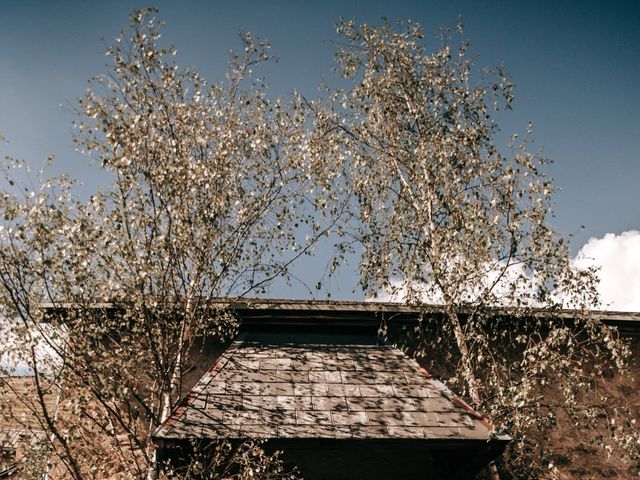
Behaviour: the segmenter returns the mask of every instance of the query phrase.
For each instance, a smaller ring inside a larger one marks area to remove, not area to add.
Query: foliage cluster
[[[577,406],[604,372],[623,370],[628,352],[614,331],[593,319],[589,311],[598,306],[595,272],[572,269],[566,243],[549,225],[553,184],[544,174],[546,160],[528,151],[529,134],[506,155],[495,143],[498,128],[492,116],[495,109],[512,107],[512,84],[500,69],[476,71],[464,40],[455,49],[450,35],[443,32],[439,48],[427,50],[420,26],[413,22],[370,26],[342,20],[338,25],[337,70],[346,88],[327,88],[317,100],[294,94],[285,99],[270,99],[265,81],[253,75],[253,68],[272,60],[267,43],[243,34],[243,51],[231,58],[225,81],[209,85],[195,70],[180,68],[173,60],[174,50],[160,47],[159,23],[149,9],[133,13],[130,24],[106,52],[112,62],[108,74],[94,78],[86,96],[79,101],[76,144],[112,182],[85,201],[76,196],[74,179],[41,173],[35,186],[16,180],[15,169],[26,169],[25,163],[6,158],[4,188],[0,197],[0,303],[7,333],[6,359],[26,361],[32,373],[57,384],[65,398],[57,412],[40,409],[41,427],[49,433],[54,478],[154,478],[158,461],[149,434],[164,421],[179,401],[190,358],[202,336],[231,337],[236,326],[233,314],[210,305],[208,298],[265,294],[272,280],[290,277],[290,266],[330,232],[338,235],[332,269],[360,254],[361,286],[368,296],[385,293],[412,304],[441,303],[445,319],[433,336],[426,323],[409,336],[414,355],[427,358],[441,348],[452,367],[446,380],[515,439],[500,470],[519,478],[551,476],[542,452],[531,448],[530,432],[554,421],[554,408],[568,408],[576,418],[596,418],[597,406]],[[213,456],[215,465],[232,465],[237,478],[292,478],[277,456],[266,455],[251,441],[238,449],[221,443]],[[638,430],[624,428],[614,434],[618,446],[638,458]],[[572,323],[553,315],[567,305],[577,310]]]

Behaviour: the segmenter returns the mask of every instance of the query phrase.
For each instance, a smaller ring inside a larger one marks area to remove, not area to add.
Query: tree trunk
[[[480,402],[480,398],[477,379],[473,371],[466,337],[462,328],[462,326],[454,306],[451,302],[447,302],[447,314],[451,325],[453,329],[457,345],[460,352],[464,377],[469,389],[469,395],[476,407]],[[485,467],[484,471],[491,480],[501,480],[495,462],[492,461]]]

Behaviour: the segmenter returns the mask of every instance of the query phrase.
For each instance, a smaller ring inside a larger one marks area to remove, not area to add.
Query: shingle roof
[[[0,429],[0,451],[4,450],[9,451],[16,450],[21,442],[24,443],[30,443],[37,440],[40,440],[46,437],[46,433],[42,431],[35,431],[19,429]]]
[[[431,379],[418,364],[396,348],[376,345],[274,344],[239,340],[233,343],[212,369],[203,376],[186,400],[154,434],[155,439],[222,438],[331,438],[352,439],[415,438],[431,440],[489,440],[490,432],[487,422],[448,390],[442,383]]]

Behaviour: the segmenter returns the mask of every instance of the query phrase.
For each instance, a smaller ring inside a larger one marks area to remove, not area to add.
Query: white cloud
[[[50,325],[44,324],[36,328],[31,328],[27,335],[17,322],[10,321],[0,315],[0,377],[4,374],[17,375],[32,375],[30,348],[32,344],[35,348],[35,357],[39,370],[44,373],[50,373],[61,366],[61,359],[55,352],[61,350],[65,337],[63,333]]]
[[[431,304],[442,304],[442,298],[438,291],[437,293],[433,286],[422,283],[411,282],[406,280],[392,279],[387,287],[380,290],[375,297],[368,297],[364,301],[373,302],[404,302],[414,298],[419,298],[424,302]]]
[[[592,238],[582,247],[574,260],[574,264],[581,269],[593,266],[601,267],[598,273],[600,280],[599,291],[603,305],[607,310],[630,311],[640,311],[640,231],[633,230],[618,234],[608,233],[602,238]]]
[[[524,269],[520,264],[514,264],[505,269],[505,264],[501,262],[493,265],[485,264],[485,275],[478,281],[481,283],[468,286],[461,295],[467,302],[474,302],[481,298],[495,305],[506,306],[513,305],[516,299],[521,302],[534,306],[538,305],[532,294],[538,286],[538,278]],[[367,301],[392,302],[403,302],[417,299],[430,304],[442,304],[443,300],[439,290],[434,283],[420,283],[397,279],[392,279],[386,288],[382,289],[375,298],[367,298]]]
[[[600,279],[599,288],[603,309],[614,311],[640,311],[640,231],[634,230],[617,234],[610,233],[601,238],[591,238],[581,249],[573,261],[575,267],[582,269],[594,266],[599,267],[598,275]],[[429,303],[441,303],[440,295],[434,294],[434,288],[424,284],[412,284],[405,280],[396,279],[390,282],[389,288],[382,290],[375,299],[369,297],[368,301],[382,301],[401,302],[406,300],[409,292],[412,298],[419,297]],[[526,281],[516,292],[516,297],[520,291],[521,299],[528,297],[524,293],[527,288],[535,288],[536,278],[527,274],[517,267],[512,267],[493,290],[496,304],[504,305],[509,304],[509,285],[519,276]],[[488,270],[485,286],[496,279],[497,271]],[[569,301],[565,300],[565,307],[571,308]],[[536,305],[529,297],[529,303]]]

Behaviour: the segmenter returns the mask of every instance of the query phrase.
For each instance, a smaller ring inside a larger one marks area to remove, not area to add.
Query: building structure
[[[178,467],[187,464],[195,446],[218,440],[264,439],[268,448],[283,451],[285,460],[298,466],[305,479],[412,478],[472,479],[485,466],[502,453],[510,438],[493,431],[488,421],[401,351],[379,337],[379,326],[395,328],[410,327],[425,315],[436,320],[443,310],[437,307],[423,308],[387,303],[292,301],[283,300],[214,301],[232,310],[241,320],[241,334],[211,368],[204,374],[171,416],[153,435],[161,459]],[[638,331],[640,315],[602,312],[601,320],[628,334]],[[574,317],[570,310],[558,314],[568,322]]]
[[[393,475],[403,477],[470,478],[490,460],[500,454],[509,438],[492,431],[486,420],[393,345],[393,332],[414,327],[420,319],[437,322],[443,318],[443,309],[437,306],[419,307],[390,303],[238,299],[211,299],[212,308],[229,310],[241,321],[241,333],[224,353],[214,346],[195,356],[196,362],[186,367],[184,399],[167,422],[153,434],[160,458],[177,464],[188,460],[194,445],[224,439],[239,441],[246,438],[267,440],[266,449],[285,451],[286,460],[301,467],[306,478],[387,478]],[[14,474],[22,449],[44,429],[41,418],[33,418],[33,424],[0,424],[1,464],[6,476]],[[592,312],[602,322],[614,326],[625,336],[638,336],[640,329],[640,313]],[[11,392],[0,379],[0,403],[11,404]],[[552,315],[571,322],[576,312],[562,311]],[[117,314],[118,308],[111,304],[94,306]],[[380,326],[390,332],[389,341],[379,335]],[[6,386],[14,382],[29,382],[19,377],[3,381]],[[558,431],[564,445],[572,444],[563,432]],[[532,315],[547,317],[549,312],[533,310]],[[495,316],[508,316],[508,312],[495,309]],[[46,409],[53,413],[56,396]],[[582,458],[576,469],[586,467]],[[52,312],[64,307],[49,307]]]
[[[41,412],[34,409],[33,403],[24,400],[28,399],[37,398],[34,377],[28,376],[15,376],[11,377],[0,377],[0,479],[12,477],[18,473],[20,463],[26,456],[31,455],[45,435],[46,428]],[[44,407],[52,417],[55,413],[58,400],[57,388],[52,384],[43,386],[44,394],[42,400]]]

